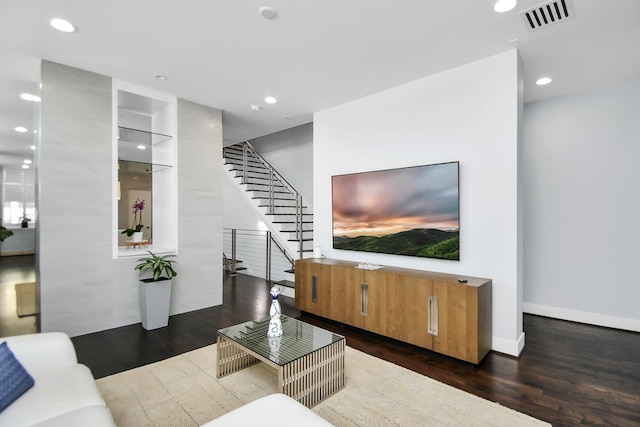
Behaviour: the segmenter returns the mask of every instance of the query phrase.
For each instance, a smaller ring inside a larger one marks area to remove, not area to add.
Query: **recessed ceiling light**
[[[261,110],[259,106],[254,104],[250,106],[251,110],[256,112]]]
[[[159,80],[164,81],[168,80],[168,78],[164,75],[156,74],[158,75],[154,75],[154,79],[155,78]]]
[[[23,164],[22,167],[24,169],[29,169],[30,167],[29,165],[25,164]]]
[[[546,85],[552,82],[552,79],[548,77],[542,77],[536,81],[536,84],[541,86]]]
[[[146,146],[142,145],[138,145],[137,148],[141,150],[145,150],[146,148]]]
[[[32,160],[28,159],[25,159],[24,161],[24,165],[25,164],[29,165],[33,163]]]
[[[264,18],[267,19],[275,19],[277,16],[277,11],[274,9],[270,7],[264,6],[266,7],[261,7],[259,10],[260,15]]]
[[[265,98],[265,102],[269,104],[275,104],[277,101],[277,99],[271,96],[269,96]]]
[[[57,30],[64,32],[69,33],[75,32],[76,30],[75,26],[68,21],[59,18],[55,18],[50,21],[50,25]]]
[[[499,0],[494,3],[494,11],[498,13],[502,13],[507,12],[511,10],[516,6],[517,2],[517,0]]]
[[[35,145],[31,145],[30,148],[32,150],[36,150],[36,146]]]
[[[40,102],[41,100],[41,98],[39,96],[27,93],[22,93],[20,96],[21,99],[28,101],[36,102]]]
[[[19,126],[15,128],[15,131],[22,133],[24,133],[28,131],[28,129],[24,127],[20,126]]]

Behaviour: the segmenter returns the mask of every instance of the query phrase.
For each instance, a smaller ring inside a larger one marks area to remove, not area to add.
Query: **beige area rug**
[[[27,283],[19,283],[15,285],[17,315],[20,317],[28,316],[38,314],[39,310],[37,302],[37,288],[35,282],[29,282]]]
[[[503,426],[507,427],[530,426],[549,426],[549,424],[441,383],[401,367],[347,347],[345,356],[346,372],[346,387],[312,409],[335,426]],[[262,363],[216,380],[215,372],[216,346],[212,345],[167,360],[100,379],[97,383],[119,427],[168,426],[198,426],[257,398],[277,392],[275,372]],[[275,416],[287,416],[284,412]]]

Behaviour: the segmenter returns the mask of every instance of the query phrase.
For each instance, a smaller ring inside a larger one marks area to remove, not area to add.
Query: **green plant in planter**
[[[28,223],[32,220],[25,215],[23,215],[20,217],[21,227],[24,228],[28,228]]]
[[[152,271],[152,278],[148,281],[155,281],[171,279],[177,275],[177,273],[174,269],[172,264],[177,262],[172,259],[176,255],[170,255],[158,256],[150,251],[146,251],[150,254],[150,256],[138,259],[137,262],[140,263],[135,266],[135,270],[139,270],[141,276],[146,271]]]
[[[5,227],[0,225],[0,243],[4,241],[6,239],[14,234],[13,231],[9,230]]]

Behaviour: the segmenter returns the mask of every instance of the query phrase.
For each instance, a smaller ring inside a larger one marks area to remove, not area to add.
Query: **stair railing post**
[[[248,165],[248,148],[246,144],[243,144],[243,150],[242,171],[242,183],[245,184],[247,183]]]
[[[274,204],[275,206],[274,195],[274,186],[273,179],[274,175],[272,166],[268,168],[269,174],[268,173],[269,179],[269,211],[270,215],[275,213],[275,209]]]
[[[296,213],[296,219],[297,225],[296,227],[298,231],[297,234],[299,245],[299,259],[303,259],[303,217],[302,213],[303,209],[302,196],[298,194],[296,201],[297,206]]]
[[[232,229],[232,252],[231,257],[232,255],[231,264],[231,274],[236,276],[236,229]]]
[[[270,231],[266,231],[266,261],[265,268],[266,278],[267,282],[271,282],[271,256],[272,246],[271,244],[272,240],[272,236]]]

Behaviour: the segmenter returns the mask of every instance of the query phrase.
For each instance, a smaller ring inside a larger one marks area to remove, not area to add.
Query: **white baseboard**
[[[522,351],[524,347],[525,343],[525,335],[526,334],[522,333],[519,338],[515,341],[492,337],[492,351],[495,351],[506,354],[511,356],[518,357]]]
[[[605,327],[640,332],[640,319],[632,319],[594,313],[580,311],[569,309],[530,303],[523,303],[523,312],[525,313],[565,320]]]

